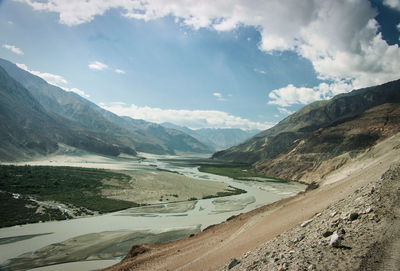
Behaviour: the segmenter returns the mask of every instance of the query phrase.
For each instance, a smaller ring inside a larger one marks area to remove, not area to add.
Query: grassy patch
[[[138,206],[136,203],[120,200],[108,199],[101,196],[102,180],[109,179],[116,179],[120,180],[129,179],[129,176],[104,170],[72,167],[29,166],[24,166],[0,165],[0,191],[28,195],[40,201],[55,201],[100,212],[110,212]],[[9,203],[10,209],[14,208],[16,212],[23,210],[12,200],[3,195],[1,199],[1,205],[6,207]],[[1,215],[5,214],[10,221],[12,213],[6,213],[3,207]],[[25,203],[19,199],[21,206]]]
[[[203,197],[203,199],[207,199],[219,197],[224,197],[229,196],[236,195],[244,193],[247,193],[247,191],[237,188],[230,186],[229,185],[229,190],[226,190],[222,192],[217,192],[217,194],[215,195],[210,195]]]

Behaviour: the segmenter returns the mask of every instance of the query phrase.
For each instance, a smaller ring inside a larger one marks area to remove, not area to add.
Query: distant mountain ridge
[[[215,150],[220,150],[225,149],[243,142],[256,134],[261,131],[257,130],[244,130],[236,128],[203,128],[194,130],[187,127],[181,126],[166,122],[161,124],[162,126],[182,131],[190,135],[206,145],[209,146]]]
[[[212,150],[194,138],[180,131],[165,128],[159,125],[141,120],[136,120],[126,117],[120,117],[110,112],[103,109],[91,102],[72,92],[67,92],[58,87],[48,84],[45,80],[17,67],[16,65],[4,59],[0,59],[0,65],[9,76],[21,84],[42,107],[49,114],[64,118],[64,122],[71,124],[67,127],[73,131],[75,128],[86,133],[91,133],[101,137],[104,143],[109,142],[116,149],[111,154],[116,155],[122,152],[135,155],[136,151],[158,154],[174,154],[177,152],[189,152],[210,153]],[[103,153],[100,149],[93,152]],[[7,89],[0,90],[7,93]]]
[[[400,80],[396,80],[382,85],[356,90],[346,94],[341,94],[336,96],[330,100],[322,101],[318,101],[306,106],[283,120],[273,127],[261,132],[242,144],[233,147],[216,153],[212,156],[217,159],[240,162],[253,163],[266,159],[272,158],[288,149],[289,146],[296,140],[301,139],[313,132],[321,128],[337,125],[355,118],[367,110],[376,106],[387,103],[396,103],[400,102]]]
[[[28,158],[37,155],[45,155],[53,152],[58,149],[58,143],[62,143],[91,152],[108,155],[118,155],[122,149],[129,154],[137,154],[134,150],[126,146],[120,145],[114,139],[103,133],[95,133],[84,128],[74,121],[65,118],[57,114],[45,110],[41,104],[35,100],[28,90],[24,88],[21,84],[10,77],[4,69],[0,67],[0,147],[0,160],[13,160],[17,158]]]

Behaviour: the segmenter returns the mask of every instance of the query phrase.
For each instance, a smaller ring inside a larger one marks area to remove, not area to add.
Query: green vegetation
[[[24,196],[20,196],[19,198],[15,198],[12,193],[0,192],[0,227],[7,227],[22,224],[32,223],[36,223],[40,221],[59,220],[63,220],[68,219],[72,217],[66,213],[64,213],[58,209],[43,207],[42,211],[38,213],[39,204],[35,202]]]
[[[229,190],[228,190],[221,192],[217,192],[217,194],[215,195],[211,195],[203,197],[203,199],[207,199],[219,197],[224,197],[229,196],[236,195],[244,193],[247,193],[247,191],[237,188],[230,186],[229,185]]]
[[[219,166],[213,165],[215,166],[201,166],[199,169],[200,172],[210,173],[212,174],[230,177],[236,179],[243,179],[255,177],[266,178],[272,180],[270,181],[289,182],[292,180],[289,180],[268,176],[254,172],[250,167],[246,166],[233,167],[229,166]]]
[[[115,211],[140,206],[132,202],[104,198],[101,194],[101,189],[108,186],[103,184],[103,180],[117,179],[120,180],[129,179],[129,176],[104,170],[83,168],[69,167],[31,166],[12,166],[0,165],[0,191],[20,194],[25,196],[19,199],[10,198],[10,194],[2,193],[0,200],[2,206],[0,216],[3,221],[10,221],[21,212],[29,212],[23,208],[28,204],[26,196],[30,196],[40,201],[54,201],[85,208],[102,213]],[[48,219],[46,219],[37,214],[36,218],[28,219],[26,223],[53,219],[58,216],[54,214]],[[45,210],[47,214],[53,211]],[[31,201],[33,205],[38,203]],[[31,211],[36,210],[34,207]]]

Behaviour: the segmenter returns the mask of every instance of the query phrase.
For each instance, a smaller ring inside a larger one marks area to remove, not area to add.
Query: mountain
[[[274,176],[287,179],[301,180],[307,182],[317,181],[337,169],[352,161],[359,160],[360,156],[369,156],[368,151],[378,143],[400,133],[400,103],[386,103],[371,108],[350,120],[316,130],[300,140],[294,141],[287,150],[272,158],[266,159],[255,164],[254,168],[257,172],[262,173],[268,176]],[[400,147],[395,144],[390,148],[392,149]]]
[[[221,128],[217,129],[213,128],[206,128],[196,129],[196,130],[166,122],[161,124],[162,126],[173,129],[178,130],[190,135],[214,150],[220,150],[225,149],[243,142],[253,136],[259,132],[259,130],[246,130],[231,128]]]
[[[46,110],[43,107],[31,94],[31,93],[18,82],[11,78],[4,69],[0,67],[0,160],[10,160],[33,157],[36,155],[45,155],[53,152],[58,149],[58,143],[62,143],[91,152],[108,155],[118,155],[121,150],[131,154],[135,154],[134,150],[117,142],[104,133],[95,133],[82,127],[78,123]]]
[[[124,117],[120,117],[103,109],[91,102],[72,92],[65,91],[58,87],[49,84],[39,77],[19,68],[14,64],[4,59],[0,59],[0,66],[14,79],[20,83],[45,110],[63,118],[74,124],[81,129],[97,134],[106,135],[110,141],[119,146],[120,152],[126,152],[132,154],[136,151],[158,154],[174,154],[177,152],[193,152],[208,153],[212,151],[209,148],[194,138],[182,132],[176,130],[168,129],[156,124]]]
[[[340,157],[354,157],[380,141],[398,132],[400,124],[399,108],[400,98],[400,79],[382,85],[356,90],[346,94],[340,94],[330,100],[315,102],[306,106],[273,127],[258,134],[244,143],[214,154],[213,159],[248,163],[253,165],[255,170],[271,176],[300,179],[309,171],[317,168],[325,161]],[[341,161],[345,163],[347,158]],[[340,162],[335,166],[340,166]]]

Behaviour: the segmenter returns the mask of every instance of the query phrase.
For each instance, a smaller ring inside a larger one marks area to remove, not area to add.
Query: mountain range
[[[292,115],[286,118],[270,129],[261,132],[245,142],[214,154],[213,159],[226,161],[247,163],[251,165],[254,171],[270,176],[292,179],[302,180],[310,182],[309,172],[327,173],[343,165],[350,160],[376,144],[400,131],[400,80],[376,86],[355,90],[349,93],[338,95],[329,100],[314,102],[304,107]]]
[[[127,117],[121,117],[103,109],[95,104],[72,92],[68,92],[56,86],[48,84],[45,80],[26,71],[6,60],[0,58],[0,96],[1,139],[0,150],[0,160],[9,160],[25,158],[52,153],[58,149],[58,142],[95,153],[115,156],[124,153],[134,155],[138,152],[144,152],[156,154],[175,154],[181,152],[209,153],[213,150],[186,133],[142,120],[138,120]]]
[[[195,138],[204,144],[211,147],[214,151],[221,150],[228,148],[241,143],[245,141],[261,131],[259,130],[244,130],[236,128],[209,128],[191,129],[187,127],[183,126],[176,125],[172,123],[165,122],[165,123],[160,124],[165,127],[181,131]]]

